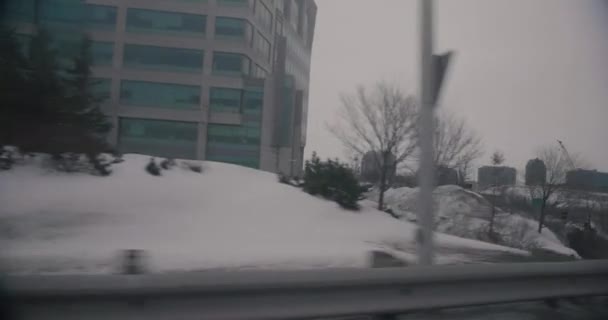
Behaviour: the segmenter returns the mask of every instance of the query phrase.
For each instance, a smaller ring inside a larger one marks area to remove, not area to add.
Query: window
[[[109,101],[111,97],[111,79],[103,78],[96,78],[94,79],[93,80],[93,94],[94,94],[96,98],[100,99],[101,103]]]
[[[126,27],[128,32],[150,32],[165,33],[185,35],[203,35],[206,30],[206,16],[200,15],[158,11],[139,9],[129,8],[127,12],[127,20]]]
[[[193,122],[170,121],[128,118],[121,118],[119,122],[119,132],[118,136],[119,148],[122,152],[129,153],[139,153],[166,157],[192,159],[196,158],[197,141],[198,133],[198,124]]]
[[[82,1],[68,0],[57,0],[53,1],[38,1],[40,22],[44,22],[78,24],[82,23],[87,14],[86,6]]]
[[[247,75],[249,74],[250,65],[250,61],[248,57],[241,54],[231,53],[214,52],[213,63],[213,73],[215,74],[236,76]]]
[[[216,17],[215,24],[215,39],[232,39],[243,40],[248,43],[250,43],[252,36],[252,28],[250,24],[247,20],[235,18],[221,17]]]
[[[244,95],[244,113],[251,114],[261,114],[263,107],[263,98],[264,94],[263,87],[246,87]]]
[[[242,94],[242,90],[238,89],[228,88],[223,88],[211,87],[210,90],[210,110],[214,112],[235,113],[241,113]]]
[[[86,14],[86,22],[89,27],[94,28],[100,28],[115,29],[117,17],[117,11],[116,7],[97,5],[87,5]]]
[[[265,60],[269,61],[270,60],[271,48],[270,42],[258,32],[255,37],[254,42],[254,48],[256,52],[263,56]]]
[[[6,17],[11,20],[30,22],[33,22],[34,16],[34,0],[20,0],[18,1],[11,1],[5,2],[4,6],[5,6]]]
[[[199,86],[194,86],[173,84],[124,80],[121,82],[120,97],[120,103],[126,105],[175,109],[198,109],[200,105],[200,92],[201,90]]]
[[[273,19],[271,11],[260,1],[258,0],[256,3],[255,10],[255,14],[256,18],[262,25],[264,29],[268,32],[272,32]]]
[[[249,0],[217,0],[218,5],[225,6],[249,6]]]
[[[174,48],[151,46],[126,44],[124,50],[124,66],[128,68],[135,68],[159,70],[164,70],[182,72],[201,72],[203,64],[203,51],[199,50],[178,48]]]
[[[224,162],[242,165],[255,168],[259,168],[259,159],[260,129],[251,127],[230,125],[212,124],[208,124],[207,149],[206,156],[207,160]]]
[[[109,42],[93,42],[91,48],[91,52],[93,60],[93,64],[99,66],[108,65],[112,65],[113,55],[113,51],[114,47],[113,43]]]

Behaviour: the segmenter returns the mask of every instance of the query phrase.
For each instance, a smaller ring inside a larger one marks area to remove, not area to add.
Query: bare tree
[[[537,154],[538,158],[543,161],[546,167],[546,180],[537,185],[533,185],[529,187],[531,199],[539,199],[540,203],[540,211],[538,228],[538,232],[541,232],[544,223],[547,207],[551,199],[559,190],[564,188],[567,172],[573,169],[569,159],[558,146],[553,147],[545,147],[540,149]]]
[[[360,159],[370,151],[373,156],[376,166],[380,170],[378,207],[381,211],[384,207],[384,194],[388,186],[389,173],[411,156],[416,147],[414,136],[416,129],[416,103],[414,98],[395,85],[386,83],[379,83],[368,89],[360,86],[355,93],[350,95],[342,95],[341,100],[341,117],[339,121],[328,128],[349,150],[360,155]]]
[[[461,180],[464,181],[468,176],[472,167],[472,163],[477,159],[482,156],[483,152],[482,143],[480,138],[473,130],[469,128],[464,120],[456,117],[448,112],[444,111],[437,116],[435,123],[434,150],[435,161],[435,165],[455,169],[458,171]]]

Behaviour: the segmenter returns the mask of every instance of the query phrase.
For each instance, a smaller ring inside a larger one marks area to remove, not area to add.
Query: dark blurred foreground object
[[[147,270],[145,260],[145,251],[137,249],[130,249],[122,251],[122,273],[132,275],[140,274],[144,274]]]
[[[5,287],[1,278],[0,279],[0,319],[7,320],[12,320],[16,319],[16,315],[14,309],[14,303],[12,298],[9,294]]]

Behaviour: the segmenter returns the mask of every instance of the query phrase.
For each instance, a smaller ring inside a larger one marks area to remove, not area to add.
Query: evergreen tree
[[[59,75],[59,68],[57,63],[56,54],[51,45],[51,37],[46,30],[41,29],[32,37],[29,48],[28,61],[28,66],[26,70],[26,93],[23,97],[22,107],[17,118],[19,127],[15,131],[17,144],[25,151],[54,152],[58,136],[62,126],[66,122],[65,93]]]
[[[13,29],[0,25],[0,127],[0,145],[16,144],[15,138],[16,120],[22,107],[24,94],[26,91],[26,70],[27,61],[20,43]]]
[[[353,171],[346,164],[340,163],[337,159],[333,160],[321,161],[317,154],[313,153],[311,160],[307,160],[305,166],[303,190],[313,195],[319,195],[327,199],[331,199],[344,208],[351,209],[358,209],[359,207],[357,202],[362,194],[362,189],[359,185]]]
[[[110,124],[100,108],[101,97],[95,94],[94,86],[98,84],[93,77],[91,68],[92,64],[91,41],[86,35],[82,40],[78,54],[74,57],[72,66],[66,70],[64,82],[65,87],[66,101],[64,112],[64,118],[67,122],[63,125],[69,136],[62,137],[63,141],[69,141],[69,144],[65,147],[71,151],[86,153],[91,156],[109,149],[105,141],[105,136],[111,128]],[[77,137],[77,139],[71,141],[69,137]]]

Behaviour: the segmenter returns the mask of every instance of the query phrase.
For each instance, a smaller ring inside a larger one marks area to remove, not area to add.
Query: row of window
[[[129,8],[127,11],[126,32],[146,32],[165,33],[175,35],[189,35],[200,36],[204,35],[206,31],[207,17],[202,15],[161,11],[143,9]],[[243,19],[227,17],[216,17],[215,22],[215,39],[223,39],[242,40],[248,43],[252,42],[253,34],[253,28],[247,20]],[[96,5],[89,5],[87,24],[92,27],[99,28],[115,28],[117,16],[115,7]],[[271,13],[267,8],[261,12]],[[270,27],[273,20],[270,15]]]
[[[191,159],[195,159],[196,155],[198,135],[198,124],[190,122],[172,121],[142,119],[126,118],[121,118],[119,122],[118,135],[118,146],[121,151],[125,152],[167,157]]]
[[[177,109],[199,109],[201,101],[201,90],[200,86],[127,80],[121,80],[119,102],[123,105],[132,106]],[[209,107],[211,111],[226,113],[242,113],[252,115],[260,115],[263,107],[263,88],[249,88],[241,89],[233,88],[211,87],[209,94]],[[94,89],[96,96],[102,100],[106,101],[110,99],[111,83],[110,79],[96,79]]]
[[[122,152],[137,153],[167,157],[191,159],[196,158],[198,135],[198,124],[193,122],[159,120],[128,118],[120,118],[118,132],[118,147]],[[209,124],[207,130],[207,146],[206,159],[243,165],[255,168],[259,168],[260,140],[261,133],[259,128],[252,128],[244,126]]]
[[[179,48],[175,48],[141,45],[127,44],[124,47],[123,60],[123,67],[128,68],[166,71],[181,72],[192,72],[201,73],[203,66],[204,53],[202,50]],[[237,53],[215,52],[213,54],[212,70],[213,74],[232,76],[250,76],[258,78],[265,78],[267,74],[266,70],[251,62],[250,58],[245,55]],[[114,44],[106,42],[94,42],[91,49],[94,63],[96,65],[111,65],[113,58]],[[56,45],[63,50],[71,50],[75,48],[60,42]],[[61,56],[72,56],[66,52]]]

